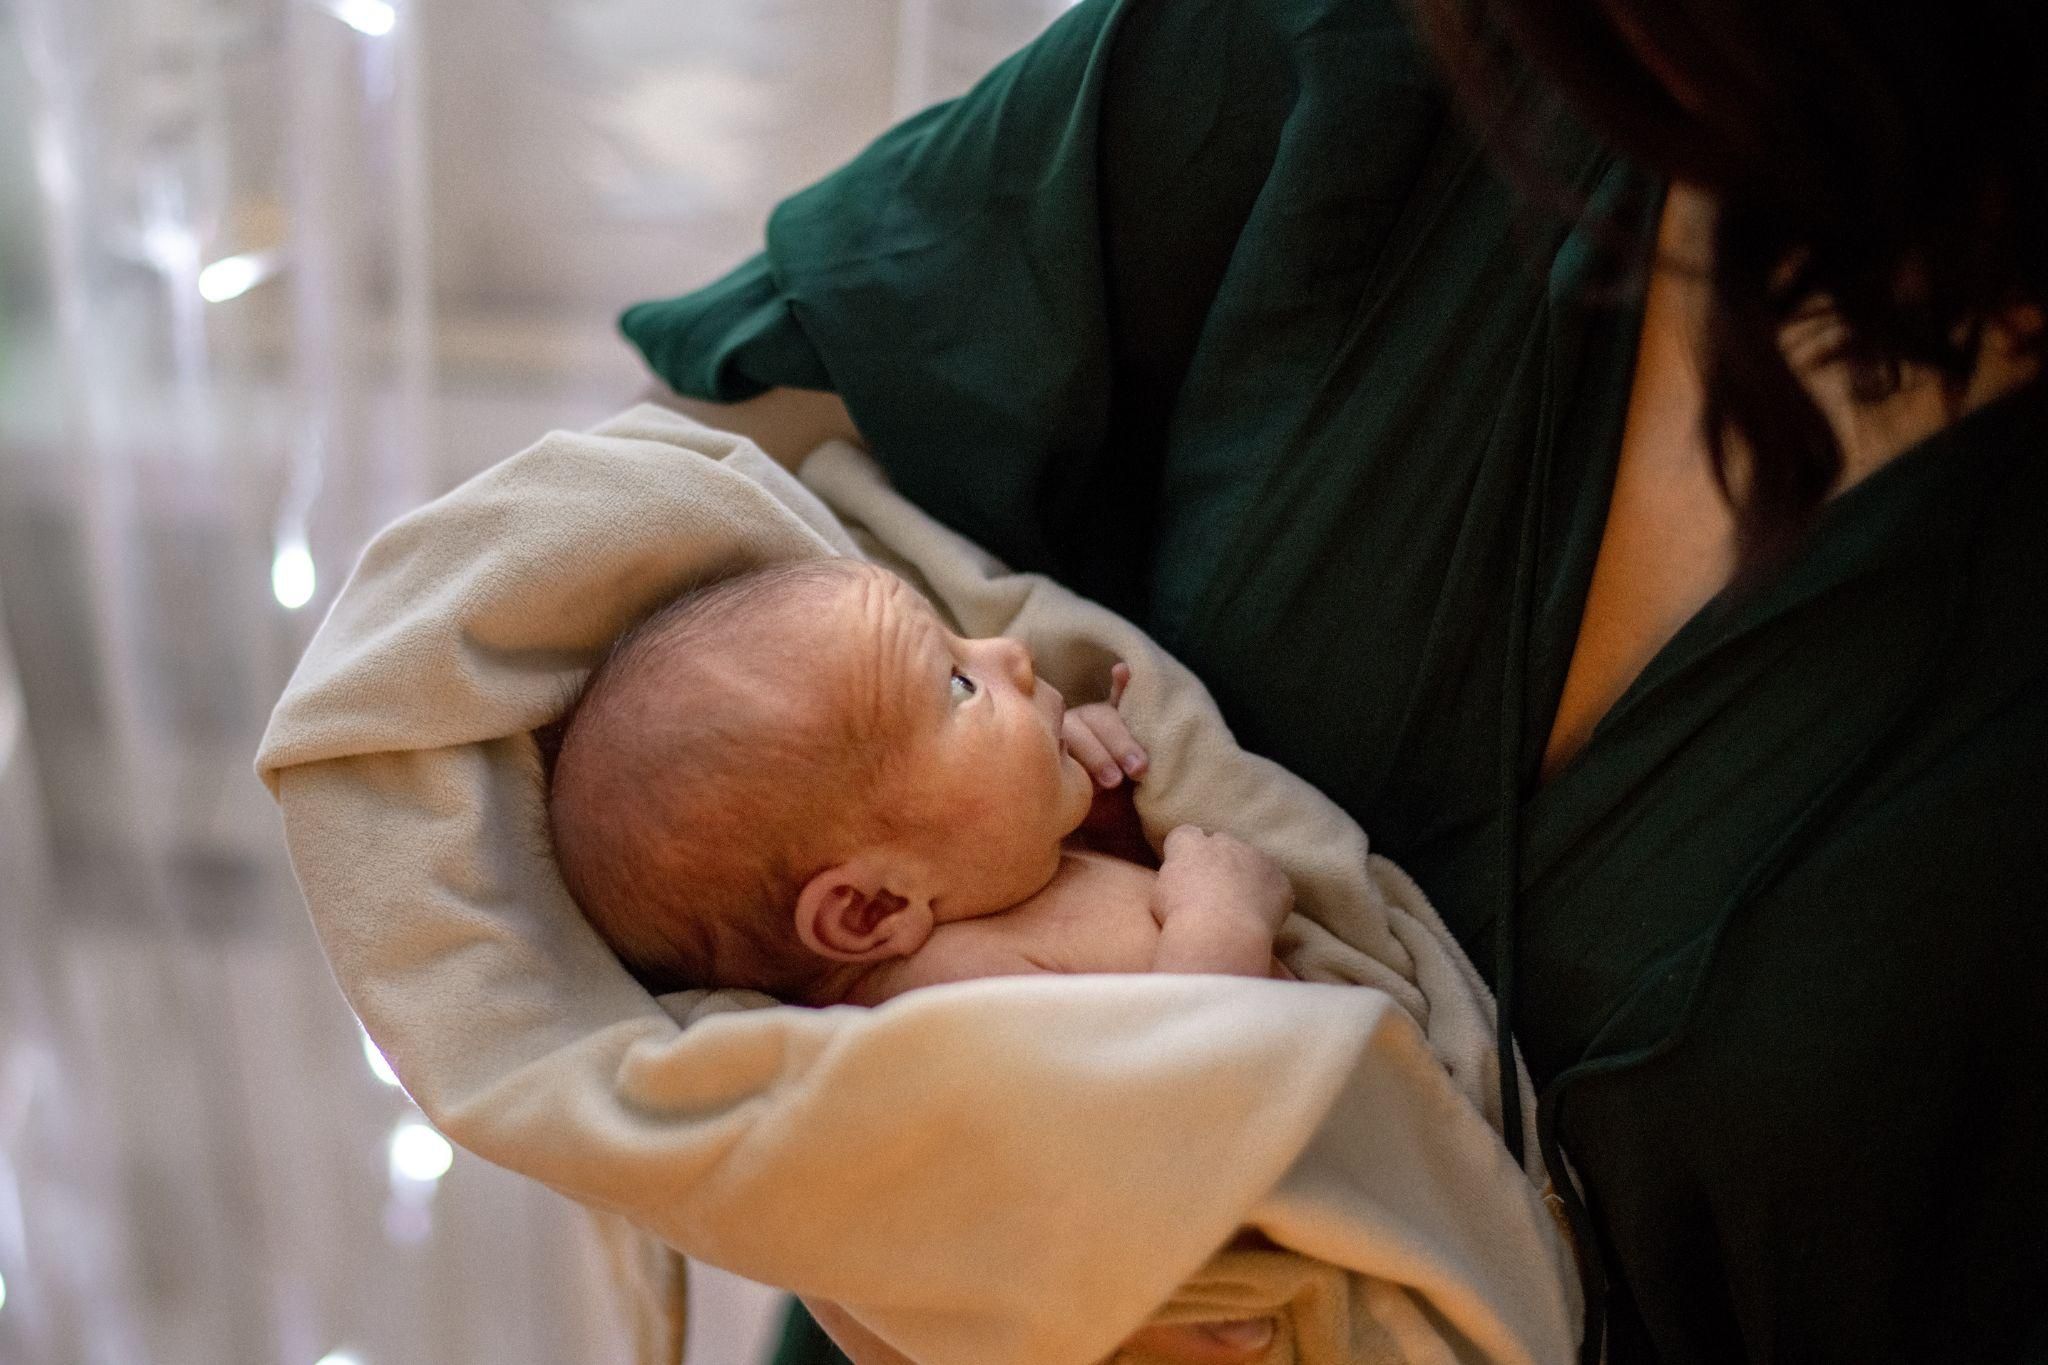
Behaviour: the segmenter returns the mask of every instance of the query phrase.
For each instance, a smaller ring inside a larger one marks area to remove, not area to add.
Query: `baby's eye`
[[[977,695],[979,685],[971,678],[957,670],[952,671],[950,680],[954,701],[963,701]]]

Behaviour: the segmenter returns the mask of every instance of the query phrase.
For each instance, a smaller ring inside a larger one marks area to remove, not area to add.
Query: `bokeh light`
[[[377,1080],[386,1085],[396,1088],[402,1088],[400,1080],[367,1032],[359,1029],[362,1050],[368,1067]]]
[[[270,276],[275,270],[275,259],[266,253],[244,253],[223,258],[208,264],[198,272],[197,287],[202,298],[211,303],[224,302],[240,296]]]
[[[431,1184],[442,1178],[452,1165],[454,1150],[447,1140],[426,1123],[408,1119],[394,1130],[389,1143],[389,1163],[393,1178],[420,1184]]]
[[[382,37],[391,32],[396,22],[395,7],[386,0],[334,0],[328,7],[336,17],[365,36]]]
[[[279,603],[289,609],[296,610],[312,599],[316,586],[316,570],[309,548],[303,540],[284,540],[278,544],[271,575],[273,593]]]

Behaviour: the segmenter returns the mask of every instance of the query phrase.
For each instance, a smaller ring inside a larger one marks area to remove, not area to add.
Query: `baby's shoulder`
[[[1158,875],[1156,870],[1124,858],[1087,849],[1068,848],[1063,850],[1059,870],[1040,896],[1063,888],[1072,889],[1085,888],[1092,894],[1134,891],[1148,897]]]
[[[1008,913],[988,921],[1007,920],[1002,929],[1026,934],[1049,922],[1080,918],[1100,920],[1104,915],[1135,907],[1145,912],[1147,919],[1156,872],[1129,860],[1087,850],[1065,850],[1057,873],[1048,885]]]
[[[970,979],[1034,973],[1144,972],[1150,970],[1158,933],[1150,911],[1151,890],[1157,873],[1134,862],[1096,853],[1067,851],[1052,882],[1033,896],[1000,913],[940,924],[916,954],[881,965],[850,1003],[875,1004],[914,988]]]

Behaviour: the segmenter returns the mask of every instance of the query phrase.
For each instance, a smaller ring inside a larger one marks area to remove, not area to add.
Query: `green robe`
[[[1572,222],[1524,209],[1454,117],[1395,0],[1086,0],[964,98],[914,117],[771,216],[764,253],[694,293],[629,309],[624,330],[678,391],[732,401],[777,384],[836,390],[904,493],[1017,566],[1047,571],[1136,618],[1207,680],[1241,741],[1318,784],[1419,880],[1482,969],[1508,992],[1547,1124],[1584,1185],[1614,1362],[2002,1361],[2048,1354],[2048,1175],[2035,1151],[2048,1124],[2048,914],[2047,384],[1981,408],[1837,499],[1797,562],[1756,593],[1722,595],[1660,652],[1565,771],[1539,784],[1538,765],[1569,662],[1612,484],[1661,186],[1582,139],[1559,143],[1560,180],[1585,206]]]

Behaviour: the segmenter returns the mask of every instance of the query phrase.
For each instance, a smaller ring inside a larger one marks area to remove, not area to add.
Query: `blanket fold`
[[[1015,574],[908,505],[852,446],[826,446],[793,478],[745,440],[642,406],[587,434],[557,433],[388,528],[369,546],[279,702],[259,754],[318,933],[349,1001],[424,1111],[458,1144],[739,1274],[837,1301],[922,1365],[1080,1365],[1101,1360],[1156,1311],[1190,1321],[1226,1302],[1282,1313],[1272,1361],[1569,1361],[1578,1307],[1569,1257],[1538,1186],[1498,1141],[1490,1000],[1423,897],[1334,805],[1278,767],[1238,749],[1202,685],[1129,623],[1037,576]],[[1161,976],[1015,977],[919,990],[877,1009],[792,1009],[734,991],[650,999],[585,926],[548,853],[533,729],[555,715],[619,629],[682,586],[731,569],[807,556],[861,552],[910,576],[965,633],[1024,638],[1044,675],[1076,701],[1101,693],[1112,658],[1133,666],[1123,710],[1153,757],[1139,809],[1155,839],[1179,822],[1230,831],[1270,853],[1295,882],[1301,909],[1280,945],[1309,982]],[[1222,1250],[1246,1227],[1285,1251]]]

